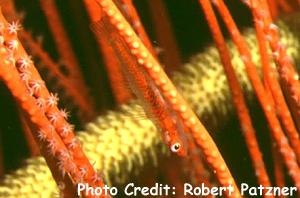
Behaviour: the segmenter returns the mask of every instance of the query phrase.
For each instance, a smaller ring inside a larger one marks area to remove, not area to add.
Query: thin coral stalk
[[[214,171],[218,180],[221,185],[226,186],[232,185],[235,190],[231,196],[236,197],[241,197],[240,193],[233,179],[231,174],[226,165],[218,149],[213,140],[203,125],[198,119],[192,110],[188,106],[184,99],[182,97],[176,90],[176,89],[162,69],[160,65],[143,44],[126,21],[112,1],[101,0],[97,1],[103,10],[108,16],[110,18],[110,22],[115,26],[121,37],[123,37],[131,52],[136,58],[138,62],[147,72],[161,92],[161,93],[168,103],[170,103],[172,108],[179,114],[184,124],[191,132],[197,144],[201,149],[206,158],[207,161]],[[226,196],[229,196],[228,191]]]
[[[267,0],[269,9],[270,11],[270,13],[272,17],[272,19],[276,20],[278,17],[279,13],[278,2],[275,0]]]
[[[31,157],[40,155],[39,148],[35,140],[33,135],[32,134],[32,130],[34,130],[34,128],[30,126],[29,120],[24,116],[22,111],[19,111],[19,115],[21,122],[24,135],[26,139],[27,143],[30,153]]]
[[[129,101],[132,97],[131,91],[130,90],[128,86],[126,85],[124,76],[123,75],[121,70],[121,66],[120,66],[116,56],[112,48],[106,40],[101,36],[97,36],[97,34],[96,34],[98,45],[100,49],[102,54],[103,60],[105,64],[110,81],[111,88],[117,103],[119,104],[123,104]],[[94,23],[102,19],[102,11],[94,0],[85,0],[84,2],[89,16],[92,23],[92,28]]]
[[[136,33],[147,48],[152,54],[154,56],[156,56],[156,53],[150,40],[143,26],[137,11],[134,6],[132,0],[120,0],[121,4],[122,3],[125,13],[124,15],[128,17],[128,20],[132,27],[135,31]]]
[[[44,12],[51,31],[54,39],[56,43],[57,49],[60,55],[63,60],[68,71],[68,76],[73,82],[81,91],[81,93],[84,97],[86,101],[84,105],[89,105],[89,119],[93,118],[95,114],[92,105],[92,100],[88,93],[88,90],[85,84],[79,68],[79,64],[71,45],[68,37],[65,31],[57,9],[55,2],[52,0],[40,0],[40,4]]]
[[[85,121],[89,121],[94,115],[94,111],[90,109],[91,105],[85,94],[83,94],[81,89],[80,89],[73,83],[74,79],[72,79],[66,76],[59,70],[60,66],[54,62],[50,56],[44,50],[40,43],[36,42],[32,37],[29,32],[25,30],[21,30],[19,33],[20,38],[22,42],[26,43],[27,47],[30,48],[32,54],[38,58],[43,62],[43,65],[49,69],[50,75],[55,76],[58,80],[60,84],[65,90],[68,90],[68,94],[70,95],[82,114],[80,118]],[[9,0],[2,3],[1,5],[4,6],[5,10],[3,10],[4,15],[5,15],[12,19],[16,20],[19,18],[13,1]]]
[[[26,30],[22,30],[19,34],[20,39],[24,42],[26,42],[27,47],[29,48],[32,55],[40,59],[45,67],[48,69],[50,73],[49,76],[55,76],[58,80],[59,85],[65,89],[66,90],[68,90],[68,94],[72,97],[73,100],[75,105],[77,105],[80,110],[81,114],[81,119],[86,121],[91,119],[93,116],[93,111],[91,111],[89,101],[87,101],[84,94],[82,94],[81,90],[76,87],[76,84],[72,83],[72,80],[61,73],[59,69],[59,65],[55,62],[53,60],[48,54],[48,53],[44,51],[41,45],[33,39],[31,35]]]
[[[274,168],[274,175],[275,185],[279,187],[282,187],[286,186],[284,171],[284,164],[283,164],[279,153],[276,145],[274,143],[272,146],[272,152]],[[284,196],[282,196],[279,198],[284,198]]]
[[[167,11],[164,4],[164,1],[160,0],[154,0],[150,1],[147,1],[149,8],[151,12],[151,16],[154,26],[155,33],[157,41],[159,48],[163,49],[161,60],[165,67],[166,73],[169,74],[181,65],[182,62],[178,47],[176,44],[176,40],[171,26]]]
[[[200,5],[201,5],[204,12],[213,37],[221,58],[222,64],[229,83],[231,93],[233,100],[234,105],[240,121],[241,126],[245,141],[247,145],[258,180],[258,182],[264,186],[271,186],[271,185],[264,163],[261,152],[259,148],[258,142],[256,138],[255,131],[246,104],[242,91],[232,65],[231,62],[231,58],[223,36],[222,34],[215,15],[211,5],[209,1],[203,0],[199,0]]]
[[[294,9],[290,3],[289,5],[289,2],[285,0],[278,0],[278,3],[281,8],[283,11],[283,12],[290,13],[294,11]]]

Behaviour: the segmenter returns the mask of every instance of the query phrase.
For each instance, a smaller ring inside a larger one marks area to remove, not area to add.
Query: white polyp
[[[144,59],[138,59],[138,63],[141,65],[143,65],[145,63]]]
[[[241,58],[244,63],[246,63],[250,61],[248,56],[244,55],[241,55]]]
[[[113,9],[108,9],[106,13],[107,13],[108,16],[112,17],[115,13]]]
[[[8,48],[11,50],[16,50],[17,49],[19,44],[17,40],[12,40],[8,42]]]
[[[22,27],[18,21],[13,21],[12,23],[8,24],[8,27],[7,28],[9,33],[12,34],[17,34],[17,30],[18,32]]]
[[[222,164],[219,168],[220,171],[225,171],[226,169],[227,168],[223,165]]]
[[[126,30],[124,31],[126,32],[124,32],[127,37],[129,37],[133,36],[133,34],[132,30],[128,29]]]
[[[47,137],[44,131],[42,129],[38,131],[38,135],[37,136],[39,140],[46,140]]]
[[[251,5],[249,0],[242,0],[243,3],[250,7],[251,6],[253,5]]]
[[[48,115],[47,116],[49,120],[52,124],[55,124],[58,120],[59,117],[58,113],[54,112],[55,113],[51,113]]]
[[[64,182],[60,181],[59,183],[58,181],[58,187],[60,190],[64,190],[66,186]]]
[[[136,55],[138,52],[139,51],[135,49],[131,49],[130,51],[132,55]]]
[[[118,23],[116,26],[119,31],[125,30],[124,29],[125,27],[123,23]]]
[[[135,41],[131,43],[131,46],[135,49],[139,48],[140,46],[141,45],[137,42]]]
[[[193,117],[192,117],[187,121],[189,121],[191,125],[197,124],[196,123],[196,119]]]
[[[270,31],[271,30],[278,31],[278,26],[273,23],[272,22],[269,26]]]
[[[148,61],[145,65],[145,67],[149,69],[153,67],[153,64],[152,63]]]
[[[170,96],[172,97],[176,97],[177,96],[177,92],[175,90],[171,90],[169,93]]]
[[[60,116],[64,118],[65,119],[69,119],[67,118],[71,115],[70,114],[66,109],[60,109],[59,112]]]
[[[267,104],[266,107],[266,111],[271,111],[272,109],[271,105]]]
[[[166,80],[165,78],[157,78],[155,79],[159,86],[161,86],[165,85],[167,81]]]
[[[264,28],[264,24],[262,20],[260,19],[255,19],[255,22],[259,27]]]
[[[120,14],[115,14],[113,17],[116,23],[121,23],[122,17]]]
[[[156,73],[158,73],[160,70],[160,66],[157,65],[153,67],[153,71]]]
[[[211,0],[211,1],[214,5],[218,5],[219,4],[219,0]]]
[[[57,148],[57,144],[56,140],[53,139],[49,140],[49,142],[48,147],[53,155],[55,155]]]
[[[18,63],[21,70],[26,70],[31,63],[32,65],[32,61],[30,56],[25,56],[25,57],[18,59],[17,62]]]
[[[273,37],[271,35],[267,34],[266,33],[265,38],[266,40],[270,42],[270,40],[271,42]]]
[[[280,52],[276,51],[272,53],[273,57],[274,57],[274,59],[278,60],[279,56],[279,53]]]
[[[51,107],[55,106],[56,105],[57,105],[58,100],[59,100],[57,96],[57,94],[50,93],[50,95],[47,100],[46,102],[48,106],[49,105]]]
[[[69,124],[65,124],[61,129],[61,135],[65,137],[67,136],[74,130],[74,126]]]
[[[165,83],[162,87],[162,89],[164,92],[168,92],[169,90],[169,86],[166,84]]]
[[[177,106],[177,98],[171,98],[170,100],[170,104],[174,106]]]
[[[214,159],[215,158],[218,156],[217,152],[213,151],[212,150],[211,155]]]
[[[137,28],[142,25],[141,24],[139,21],[134,21],[133,26],[135,28]]]
[[[187,108],[185,105],[181,105],[180,108],[180,112],[182,113],[186,112]]]
[[[80,144],[78,140],[79,139],[73,138],[70,143],[69,143],[67,147],[70,149],[74,149],[79,146],[80,146]]]
[[[146,51],[142,51],[140,54],[141,57],[143,58],[147,58],[148,56],[148,55]]]

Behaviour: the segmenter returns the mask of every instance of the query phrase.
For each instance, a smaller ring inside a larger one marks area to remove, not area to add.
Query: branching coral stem
[[[92,185],[96,185],[103,186],[103,181],[98,179],[97,174],[83,152],[81,147],[74,135],[72,126],[68,123],[60,112],[57,106],[57,99],[55,95],[49,93],[46,87],[44,86],[40,76],[21,44],[17,38],[16,32],[8,28],[12,25],[7,23],[3,16],[1,14],[0,21],[4,27],[1,31],[4,41],[1,45],[1,64],[0,75],[3,80],[14,96],[18,101],[20,106],[35,125],[39,131],[34,135],[37,141],[39,139],[39,145],[43,145],[43,141],[45,141],[49,151],[55,156],[56,161],[61,168],[52,170],[53,173],[58,170],[60,171],[60,176],[63,177],[64,173],[68,173],[72,176],[72,180],[76,183],[82,181],[86,182]]]
[[[80,109],[83,115],[83,116],[80,117],[86,117],[82,119],[88,120],[91,118],[93,113],[92,112],[91,114],[89,101],[86,100],[85,95],[82,94],[81,90],[72,83],[70,79],[63,75],[59,69],[59,65],[55,62],[53,60],[43,49],[39,43],[34,40],[30,34],[30,33],[25,30],[22,30],[19,34],[19,36],[21,40],[26,42],[26,44],[30,49],[30,51],[32,55],[37,57],[42,61],[43,65],[49,69],[50,73],[58,79],[59,79],[59,83],[64,89],[68,90],[68,94],[73,98],[74,102]],[[88,119],[86,118],[87,115]]]
[[[50,149],[52,154],[55,158],[57,162],[64,158],[68,151],[66,147],[61,140],[57,134],[52,131],[51,125],[45,116],[41,112],[37,106],[33,98],[29,94],[27,90],[19,76],[18,71],[14,68],[13,64],[14,63],[4,59],[1,59],[1,65],[0,76],[12,93],[26,114],[30,119],[32,123],[33,123],[39,128],[39,132],[34,134],[35,139],[39,141],[39,145],[44,145],[44,141],[46,140],[46,144]],[[77,178],[76,171],[71,171],[70,174],[75,178]],[[54,177],[57,183],[60,181],[61,177]],[[54,176],[57,169],[51,169]],[[1,50],[2,51],[1,56],[6,55],[3,52],[3,46]],[[61,167],[65,170],[67,170],[66,166]],[[44,151],[43,155],[45,156],[47,155]],[[38,138],[42,136],[42,139]],[[51,167],[51,165],[48,166]]]
[[[184,124],[191,132],[197,144],[203,152],[207,161],[214,171],[215,172],[219,182],[223,186],[227,186],[232,185],[235,190],[232,194],[232,197],[241,197],[240,193],[233,179],[231,174],[226,165],[226,164],[213,140],[205,128],[178,92],[166,75],[157,61],[146,48],[134,32],[112,1],[102,0],[97,0],[97,1],[103,10],[108,16],[111,22],[116,28],[127,44],[131,52],[136,58],[138,62],[147,72],[161,92],[161,93],[170,104],[175,111],[179,114],[182,119]]]
[[[275,72],[273,68],[271,68],[268,51],[267,41],[265,38],[264,29],[263,31],[264,24],[258,13],[259,11],[257,8],[252,6],[251,8],[253,16],[255,22],[255,26],[259,49],[261,56],[261,60],[263,67],[263,73],[272,94],[276,106],[273,107],[278,110],[277,111],[282,122],[292,147],[295,152],[298,163],[300,165],[300,142],[299,135],[288,107],[285,101],[284,96],[281,90],[279,82],[277,80]],[[259,5],[260,9],[264,6],[262,2],[258,3],[258,0],[256,5]]]
[[[256,176],[258,177],[258,182],[264,186],[271,186],[271,184],[267,173],[259,146],[256,137],[255,132],[246,104],[242,91],[235,73],[231,62],[231,58],[224,38],[222,34],[215,15],[210,2],[205,0],[198,0],[204,12],[213,37],[218,50],[225,73],[226,74],[232,97],[235,108],[238,115],[244,137],[246,143],[252,159],[253,166],[256,172]]]
[[[165,70],[167,74],[171,74],[174,70],[180,66],[182,62],[180,54],[180,52],[176,43],[175,35],[172,31],[172,25],[170,22],[168,15],[168,10],[167,12],[166,7],[164,4],[165,2],[161,0],[150,0],[152,1],[147,1],[149,8],[151,12],[151,17],[154,25],[154,29],[159,49],[160,48],[162,48],[162,54],[161,61],[164,65]]]
[[[222,0],[213,1],[219,12],[225,24],[230,31],[229,32],[233,41],[237,47],[241,55],[246,68],[247,73],[253,87],[263,110],[268,121],[269,126],[275,141],[278,144],[280,152],[285,162],[285,164],[290,171],[290,175],[293,179],[297,187],[300,187],[300,170],[296,160],[295,153],[288,143],[288,141],[283,132],[279,122],[276,116],[275,110],[270,103],[270,99],[265,93],[265,89],[261,81],[257,71],[254,64],[251,59],[251,55],[249,50],[245,42],[231,16],[226,6]]]
[[[300,87],[299,76],[296,71],[294,65],[293,60],[287,55],[286,48],[281,42],[279,33],[278,28],[273,22],[271,17],[267,9],[267,5],[262,1],[251,1],[251,4],[249,4],[250,9],[253,10],[256,17],[262,24],[263,29],[264,33],[268,40],[269,45],[270,45],[277,68],[279,75],[283,88],[287,90],[287,99],[290,103],[291,111],[293,114],[294,119],[297,126],[298,130],[300,130]],[[258,7],[260,4],[261,8]]]
[[[54,40],[55,40],[58,51],[65,65],[68,70],[68,76],[77,87],[77,88],[81,90],[81,94],[84,95],[85,101],[86,99],[85,105],[89,105],[89,114],[87,114],[89,120],[93,118],[95,114],[91,98],[88,93],[88,90],[85,84],[79,68],[79,64],[75,54],[70,43],[70,41],[63,27],[62,21],[60,18],[55,2],[52,0],[41,0],[40,5],[44,12],[51,31],[53,35]]]

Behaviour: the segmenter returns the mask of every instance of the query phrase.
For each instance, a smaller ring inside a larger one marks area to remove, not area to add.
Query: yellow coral
[[[141,115],[142,110],[136,101],[121,107],[119,111],[112,111],[103,116],[98,117],[94,122],[87,124],[86,130],[78,133],[78,137],[82,143],[86,154],[97,169],[103,173],[107,181],[118,182],[122,182],[128,179],[127,177],[132,170],[143,166],[147,162],[155,163],[157,154],[163,150],[161,139],[159,134],[150,120],[144,119],[145,115]],[[190,62],[183,67],[182,71],[174,74],[173,79],[174,82],[192,107],[201,118],[205,121],[216,126],[224,121],[232,111],[232,107],[229,90],[223,70],[218,56],[217,51],[214,47],[209,47],[204,52],[193,57]],[[6,198],[25,197],[54,197],[58,194],[58,190],[45,162],[41,157],[29,159],[26,166],[5,177],[0,187],[0,197]],[[288,46],[288,53],[297,61],[299,58],[299,40],[293,32],[297,26],[293,25],[291,29],[287,28],[283,23],[279,23],[283,42]],[[232,55],[232,61],[246,94],[250,97],[252,90],[244,71],[242,62],[233,44],[229,42]],[[250,47],[255,63],[259,63],[259,54],[256,45],[255,36],[252,30],[247,30],[245,37]]]

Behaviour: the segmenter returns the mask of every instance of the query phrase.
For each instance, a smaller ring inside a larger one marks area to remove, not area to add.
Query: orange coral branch
[[[163,49],[163,54],[161,58],[161,61],[165,66],[166,73],[169,74],[181,65],[182,61],[181,62],[181,57],[177,46],[175,37],[172,31],[172,29],[168,15],[168,14],[163,1],[161,0],[150,0],[152,1],[147,1],[149,8],[151,12],[151,17],[154,24],[155,28],[154,28],[157,41],[160,47],[164,48]]]
[[[268,39],[268,42],[271,48],[273,57],[277,66],[278,74],[279,72],[279,77],[283,86],[283,88],[287,90],[287,99],[291,106],[291,111],[293,114],[298,130],[300,129],[300,91],[300,87],[299,76],[295,70],[294,64],[292,59],[287,55],[286,51],[286,47],[281,43],[279,34],[277,26],[273,23],[271,18],[268,12],[266,12],[266,6],[263,2],[259,3],[264,7],[258,8],[264,10],[264,14],[261,13],[261,11],[257,11],[258,9],[257,7],[258,3],[254,2],[249,5],[251,9],[256,10],[256,14],[257,16],[263,24],[264,32]]]
[[[58,185],[65,173],[69,173],[72,177],[72,180],[76,183],[82,181],[90,184],[93,186],[97,185],[102,186],[103,184],[102,180],[100,179],[85,155],[73,132],[73,127],[66,121],[64,112],[58,110],[57,105],[58,98],[53,94],[50,94],[44,85],[39,74],[23,48],[16,35],[19,28],[19,24],[15,22],[8,24],[5,20],[3,16],[1,16],[0,21],[3,25],[1,31],[4,41],[0,50],[1,54],[1,63],[0,76],[3,80],[14,96],[23,110],[30,119],[33,124],[40,130],[33,135],[40,146],[47,144],[47,150],[42,149],[43,154],[46,158],[46,160],[52,160],[47,158],[47,151],[51,153],[55,158],[56,164],[57,162],[60,168],[58,172],[56,166],[49,164],[50,168],[52,167],[52,173],[55,175],[61,175],[55,178]],[[54,173],[61,172],[58,174]]]
[[[86,99],[84,94],[82,94],[81,89],[76,88],[76,84],[72,83],[72,80],[63,75],[59,69],[59,65],[53,61],[51,57],[49,56],[47,52],[44,51],[40,44],[35,41],[32,37],[26,30],[22,30],[19,34],[20,38],[23,42],[26,42],[26,45],[30,48],[31,54],[37,57],[42,61],[43,65],[49,69],[50,73],[49,75],[53,75],[54,77],[58,79],[58,83],[65,89],[69,91],[68,92],[67,94],[71,95],[74,102],[79,107],[81,112],[82,112],[81,118],[86,121],[89,120],[94,117],[94,113],[91,109],[90,103]]]
[[[124,15],[128,17],[128,21],[129,21],[132,27],[135,31],[136,33],[147,48],[152,54],[154,56],[156,56],[156,53],[148,36],[143,26],[139,16],[133,4],[132,0],[120,0],[121,4],[122,3],[125,8],[125,13]]]
[[[91,97],[89,96],[88,91],[80,72],[79,65],[73,50],[66,32],[65,31],[57,9],[54,0],[40,0],[40,4],[45,14],[48,24],[53,35],[54,40],[56,43],[57,49],[67,68],[69,74],[68,79],[69,77],[81,92],[86,101],[85,104],[89,104],[89,111],[92,115],[90,119],[95,115],[92,105]]]
[[[29,122],[30,122],[24,115],[22,111],[19,111],[19,115],[21,122],[24,135],[26,139],[27,143],[30,153],[31,157],[40,155],[39,148],[35,140],[34,141],[34,136],[32,134],[33,127],[31,127]]]
[[[267,0],[269,10],[272,17],[272,19],[275,19],[273,20],[277,19],[279,14],[278,3],[276,0]]]
[[[273,107],[268,96],[262,83],[260,79],[257,71],[253,62],[252,62],[250,53],[248,48],[244,40],[234,22],[226,6],[222,0],[213,1],[224,21],[233,41],[237,47],[241,55],[246,68],[247,73],[252,85],[259,100],[266,117],[274,139],[278,145],[281,154],[284,160],[286,165],[290,171],[290,175],[293,179],[297,187],[300,187],[300,170],[295,157],[295,153],[288,143],[288,141],[283,132]]]
[[[267,173],[259,146],[256,137],[255,132],[246,104],[242,91],[232,65],[231,63],[231,59],[228,48],[227,48],[224,37],[223,37],[215,15],[211,5],[209,1],[203,0],[199,0],[205,14],[209,26],[212,33],[213,38],[219,52],[224,70],[227,77],[234,105],[239,118],[240,123],[244,137],[246,143],[252,160],[253,166],[256,172],[256,175],[260,184],[264,186],[271,186],[271,184]]]
[[[264,6],[263,3],[260,3],[259,10],[255,7],[251,7],[252,12],[255,23],[256,32],[262,61],[264,77],[265,77],[271,92],[276,105],[275,107],[277,111],[285,129],[294,151],[299,164],[300,164],[300,141],[298,133],[290,112],[288,107],[285,101],[284,96],[281,90],[279,82],[277,80],[276,75],[270,64],[268,51],[267,42],[263,29],[264,25],[263,19],[261,18],[259,13],[262,7]],[[259,5],[258,1],[256,5]]]

